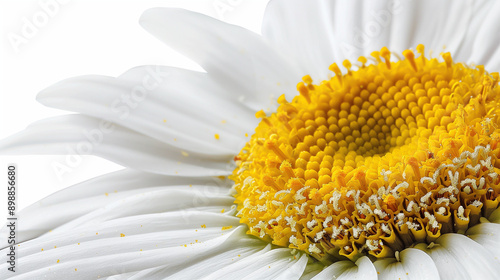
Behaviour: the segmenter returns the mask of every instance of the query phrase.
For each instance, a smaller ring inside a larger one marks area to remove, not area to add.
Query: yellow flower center
[[[235,183],[235,196],[241,222],[248,225],[249,233],[280,246],[299,249],[326,263],[341,259],[355,260],[363,255],[369,254],[379,258],[393,256],[399,251],[418,243],[432,243],[442,234],[453,232],[464,233],[467,228],[478,223],[481,217],[487,217],[499,205],[500,144],[500,92],[498,73],[486,73],[483,66],[471,67],[461,63],[454,63],[449,53],[442,54],[442,59],[424,57],[424,46],[418,45],[419,58],[410,49],[403,52],[405,58],[395,62],[390,61],[391,52],[386,48],[372,54],[374,63],[368,65],[365,57],[359,57],[360,66],[353,70],[349,61],[343,61],[348,74],[343,74],[335,63],[330,68],[336,76],[315,85],[308,75],[296,86],[300,94],[288,103],[283,95],[278,99],[279,107],[270,117],[261,111],[255,115],[262,120],[250,140],[235,159],[237,166],[231,177]]]

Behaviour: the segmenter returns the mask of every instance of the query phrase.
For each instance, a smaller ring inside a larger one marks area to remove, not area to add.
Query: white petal
[[[214,178],[191,178],[173,177],[153,174],[132,170],[123,170],[101,176],[64,189],[41,200],[19,212],[17,215],[23,226],[17,230],[17,242],[21,242],[38,236],[79,217],[105,206],[121,200],[127,197],[164,188],[171,190],[205,190],[213,194],[227,194],[229,186],[227,182]],[[2,228],[0,233],[5,234],[7,228]],[[3,245],[7,240],[2,240]]]
[[[231,173],[232,168],[228,163],[226,157],[193,155],[185,156],[181,150],[146,136],[112,123],[80,115],[68,115],[66,116],[56,117],[37,122],[29,126],[26,130],[0,141],[0,151],[4,154],[58,154],[75,155],[74,157],[68,156],[71,162],[78,162],[83,154],[93,154],[110,160],[122,165],[136,169],[159,174],[192,176],[215,175],[226,175]],[[112,126],[112,129],[102,127],[106,126]]]
[[[494,256],[496,260],[500,262],[500,224],[494,223],[482,223],[477,225],[476,225],[469,229],[466,234],[470,238],[481,245]]]
[[[335,279],[341,275],[346,271],[352,268],[356,267],[354,263],[354,262],[347,260],[343,261],[339,261],[335,262],[324,269],[314,277],[313,276],[312,280],[324,280]]]
[[[305,269],[307,262],[307,256],[300,254],[294,257],[291,253],[291,250],[287,248],[281,248],[277,249],[273,249],[263,254],[256,254],[225,267],[224,268],[209,275],[205,279],[285,279],[299,279]]]
[[[286,256],[280,260],[276,260],[272,262],[266,267],[265,265],[259,269],[247,275],[244,279],[248,280],[255,279],[275,279],[279,280],[298,279],[301,277],[308,262],[308,256],[305,254],[297,254],[293,259]]]
[[[173,211],[182,211],[182,217],[187,222],[191,220],[193,213],[187,210],[193,210],[219,213],[224,209],[230,209],[235,198],[225,195],[214,195],[206,193],[203,191],[183,190],[172,190],[166,189],[164,190],[152,191],[145,193],[135,195],[106,206],[74,220],[61,226],[52,232],[60,232],[69,229],[86,227],[95,225],[110,220],[127,217],[133,215],[139,215],[150,214]]]
[[[438,1],[426,0],[422,1],[418,1],[398,2],[400,7],[393,11],[394,18],[393,19],[391,42],[390,49],[399,52],[407,48],[414,48],[419,44],[425,44],[427,51],[432,50],[435,57],[446,47],[445,51],[450,51],[454,57],[460,61],[466,61],[469,57],[467,53],[464,57],[456,56],[456,52],[460,47],[462,43],[466,40],[465,35],[474,18],[474,8],[479,8],[473,5],[472,1]]]
[[[486,3],[488,13],[482,17],[480,17],[480,22],[481,24],[476,32],[477,36],[472,40],[473,45],[472,52],[472,56],[470,60],[477,64],[485,65],[487,70],[493,72],[498,72],[500,69],[500,50],[499,46],[500,42],[500,37],[498,34],[498,27],[500,23],[499,12],[500,14],[500,3],[497,1],[491,1],[490,3]],[[493,4],[490,6],[487,4]],[[480,16],[479,14],[474,16]]]
[[[64,246],[73,243],[91,241],[95,239],[97,234],[99,238],[116,236],[118,231],[131,235],[163,231],[171,231],[171,234],[175,234],[174,230],[192,229],[192,233],[203,231],[205,235],[201,239],[205,238],[207,234],[204,228],[214,227],[216,236],[221,233],[222,227],[234,227],[239,225],[238,220],[234,215],[233,202],[234,198],[225,194],[216,194],[224,188],[206,185],[197,187],[185,187],[177,186],[150,188],[142,189],[143,191],[109,203],[62,225],[33,240],[23,243],[24,256],[33,253],[29,248],[35,247],[35,253],[41,248],[50,248],[54,246]],[[64,215],[55,213],[55,217]],[[37,217],[44,221],[43,217]],[[182,233],[181,238],[186,235]],[[31,214],[36,218],[36,214]]]
[[[328,76],[328,66],[334,62],[341,62],[343,57],[340,44],[336,44],[342,42],[334,31],[340,29],[337,25],[332,23],[337,16],[340,16],[340,11],[333,11],[336,4],[328,1],[270,1],[266,10],[262,27],[262,32],[264,36],[275,44],[281,50],[294,56],[299,62],[303,75],[309,74],[317,83]],[[346,22],[345,27],[349,26],[351,22]]]
[[[300,81],[301,76],[282,54],[275,50],[258,35],[240,27],[227,24],[206,16],[192,12],[178,9],[155,8],[147,11],[142,15],[140,23],[147,30],[173,48],[193,59],[203,67],[211,78],[222,85],[229,91],[237,94],[235,98],[244,98],[243,102],[255,110],[265,109],[274,104],[278,96],[285,93],[293,97],[296,93],[295,84]]]
[[[208,78],[207,74],[167,67],[153,66],[144,66],[131,69],[118,78],[102,76],[83,76],[64,80],[42,91],[37,98],[42,104],[60,109],[78,112],[101,119],[105,119],[185,150],[190,153],[211,154],[222,154],[231,157],[240,150],[245,141],[245,133],[251,133],[259,121],[254,117],[255,112],[245,107],[240,103],[220,95],[221,88]],[[214,134],[219,134],[221,139],[215,139]]]
[[[484,24],[497,14],[492,7],[495,6],[495,1],[485,0],[478,0],[476,1],[471,1],[473,6],[471,16],[471,20],[466,31],[464,39],[459,46],[456,53],[452,53],[454,57],[459,59],[459,61],[470,63],[474,61],[476,57],[484,52],[484,46],[494,42],[494,38],[489,34],[483,33],[483,28]],[[478,43],[478,35],[482,33],[484,37],[479,40],[483,43]],[[490,71],[497,71],[487,67],[486,69]],[[476,64],[479,61],[475,61]]]
[[[377,279],[377,275],[376,270],[372,262],[369,258],[364,256],[365,257],[362,257],[356,261],[356,267],[352,267],[348,269],[344,272],[341,275],[338,279],[367,279],[367,280],[371,279],[375,280]]]
[[[246,227],[240,227],[223,235],[217,234],[212,239],[199,243],[188,243],[183,247],[181,242],[175,245],[170,241],[172,236],[168,231],[127,237],[97,238],[92,241],[44,250],[32,255],[24,256],[22,252],[22,244],[19,248],[19,263],[24,264],[19,267],[17,276],[21,279],[33,279],[43,277],[65,279],[94,279],[109,276],[142,271],[152,268],[162,266],[170,268],[169,272],[174,273],[193,263],[199,262],[205,259],[228,251],[235,248],[254,247],[264,247],[264,242],[254,239],[246,238],[245,233]],[[6,271],[6,265],[1,263],[0,268]],[[194,237],[190,235],[183,240],[188,240]],[[182,237],[178,237],[177,242],[181,241]],[[201,239],[205,234],[200,234]]]
[[[312,279],[318,274],[325,268],[323,264],[319,262],[312,262],[307,265],[302,276],[301,275],[300,280],[307,280]]]
[[[430,0],[416,1],[374,1],[364,2],[354,1],[348,2],[340,1],[332,2],[327,0],[310,2],[297,0],[292,2],[288,1],[271,1],[266,12],[262,29],[265,37],[269,39],[286,52],[291,53],[301,61],[301,65],[311,74],[323,80],[328,73],[328,66],[334,62],[340,64],[345,59],[356,60],[359,55],[368,55],[384,46],[388,47],[391,51],[399,53],[408,48],[414,48],[420,43],[425,44],[427,49],[439,53],[444,45],[453,55],[461,47],[462,43],[469,44],[469,40],[464,35],[478,31],[471,28],[478,28],[477,22],[483,20],[476,16],[484,13],[484,8],[479,2],[476,6],[470,1],[434,1]],[[456,59],[463,61],[469,58],[470,53],[464,51]]]
[[[351,261],[339,261],[334,263],[327,267],[312,279],[314,280],[333,279],[377,279],[377,272],[371,260],[367,257],[363,256],[354,263]]]
[[[439,273],[431,257],[422,251],[414,248],[410,248],[403,250],[400,254],[400,262],[393,258],[388,258],[375,261],[374,265],[379,273],[379,279],[399,279],[403,280],[408,279],[434,279],[439,280]]]
[[[180,263],[167,266],[170,274],[184,268],[187,264],[203,261],[211,256],[224,253],[231,248],[241,246],[240,254],[247,253],[248,246],[262,248],[265,243],[254,238],[250,238],[244,233],[248,228],[238,229],[239,221],[230,210],[225,212],[231,215],[221,214],[221,209],[229,209],[232,204],[233,198],[227,196],[221,197],[213,194],[218,189],[193,187],[186,191],[181,191],[174,186],[156,191],[151,191],[121,200],[62,226],[40,237],[20,244],[17,250],[21,262],[28,266],[20,270],[22,276],[29,279],[39,274],[54,273],[60,277],[69,271],[67,266],[52,267],[64,263],[71,266],[83,264],[82,270],[88,269],[87,273],[75,275],[75,277],[87,278],[95,272],[91,270],[91,261],[114,263],[113,256],[120,255],[125,257],[124,267],[120,265],[100,264],[96,265],[100,271],[98,275],[102,276],[133,272],[125,263],[136,262],[142,263],[141,254],[167,248],[180,258],[191,258],[189,248],[231,232],[236,229],[238,233],[237,242],[233,242],[222,248],[198,257],[187,259]],[[140,271],[148,271],[148,267],[162,267],[165,263],[150,265],[146,259],[141,265]],[[188,249],[178,252],[177,245]],[[169,254],[169,250],[162,253]],[[139,256],[134,252],[141,252]],[[62,267],[63,271],[57,269]]]
[[[464,235],[451,233],[443,235],[434,242],[438,244],[429,250],[425,244],[416,246],[416,248],[423,250],[433,259],[440,275],[441,279],[495,279],[500,273],[500,266],[497,260],[482,246]]]

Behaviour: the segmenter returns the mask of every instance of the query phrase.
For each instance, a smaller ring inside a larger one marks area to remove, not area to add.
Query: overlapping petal
[[[57,154],[68,155],[75,154],[79,155],[92,154],[108,159],[124,166],[153,173],[182,176],[225,175],[230,174],[231,169],[226,156],[207,156],[183,153],[180,149],[113,123],[98,119],[81,115],[68,115],[66,116],[56,117],[36,122],[21,132],[5,139],[0,142],[0,151],[4,154]]]
[[[425,244],[420,244],[416,247],[425,251],[433,260],[438,270],[441,279],[495,279],[500,273],[500,262],[489,252],[482,246],[468,237],[460,234],[451,233],[440,236],[436,241],[436,246],[428,246]]]
[[[438,280],[440,279],[438,271],[434,262],[431,257],[424,252],[417,249],[409,248],[402,251],[399,256],[400,260],[396,260],[395,258],[388,258],[375,261],[374,265],[379,273],[379,279],[433,279]]]
[[[144,66],[131,69],[117,78],[102,76],[86,76],[71,78],[60,82],[42,91],[37,98],[42,104],[60,109],[77,112],[90,116],[106,120],[192,153],[207,155],[224,155],[229,158],[240,149],[244,143],[245,133],[251,133],[256,123],[254,112],[240,102],[228,98],[228,92],[203,73],[162,66]],[[219,134],[220,139],[215,139],[214,134]]]
[[[135,274],[141,274],[159,267],[167,268],[164,274],[157,278],[162,279],[169,275],[186,269],[186,263],[196,264],[208,258],[229,252],[233,254],[224,256],[234,259],[240,255],[245,257],[262,248],[266,244],[261,241],[246,237],[244,233],[245,229],[240,227],[223,233],[219,226],[212,228],[207,226],[205,234],[200,229],[198,235],[191,234],[195,229],[188,230],[149,232],[128,236],[120,237],[120,232],[115,230],[115,236],[109,236],[78,243],[75,238],[75,243],[45,249],[29,255],[23,255],[22,244],[18,251],[22,257],[18,261],[23,263],[23,267],[19,269],[14,279],[32,279],[44,275],[45,277],[65,279],[76,279],[103,278],[110,276],[124,275],[129,277]],[[53,243],[61,243],[61,239],[67,240],[68,236],[60,236]],[[6,265],[2,264],[0,268],[6,271]]]
[[[344,59],[354,60],[361,55],[369,56],[372,51],[385,47],[400,54],[404,50],[422,44],[437,54],[446,46],[446,51],[451,51],[453,56],[460,61],[469,62],[473,61],[472,53],[479,53],[483,56],[488,53],[488,46],[480,46],[480,34],[491,34],[488,28],[494,28],[497,17],[493,16],[494,12],[490,11],[493,1],[434,1],[430,0],[420,1],[353,1],[349,2],[339,1],[296,1],[271,1],[267,8],[262,29],[263,35],[286,53],[290,54],[298,61],[305,74],[311,74],[314,79],[323,80],[329,74],[325,71],[332,62],[341,64]],[[489,60],[478,58],[478,62],[488,64]],[[477,34],[477,40],[469,39]],[[493,46],[495,40],[487,40]]]
[[[78,279],[86,279],[124,274],[129,276],[165,269],[157,278],[161,278],[180,272],[187,268],[181,264],[187,263],[205,266],[209,272],[218,270],[216,265],[207,266],[206,260],[220,258],[226,263],[236,259],[243,259],[264,248],[267,243],[245,235],[246,227],[240,226],[232,208],[232,198],[227,193],[227,185],[223,183],[215,183],[207,178],[179,178],[156,175],[136,176],[145,174],[135,171],[122,171],[77,185],[60,193],[51,196],[25,211],[20,216],[26,223],[26,227],[37,227],[35,220],[44,214],[52,214],[54,219],[67,217],[66,213],[56,213],[66,206],[63,197],[69,194],[67,203],[79,204],[95,202],[95,204],[69,214],[73,219],[68,222],[52,221],[53,229],[36,238],[21,243],[16,250],[19,256],[18,261],[23,264],[15,276],[19,279],[31,279],[40,275],[51,277]],[[99,192],[116,189],[116,198],[109,194],[103,201],[97,197]],[[1,265],[2,272],[6,271],[6,264]],[[181,185],[190,181],[194,185]]]
[[[147,11],[142,15],[140,23],[144,28],[171,47],[186,55],[204,68],[211,79],[221,84],[229,91],[236,94],[232,97],[238,99],[252,109],[257,110],[272,108],[277,98],[284,93],[290,97],[294,95],[296,83],[304,73],[300,73],[293,60],[289,59],[258,35],[240,27],[228,24],[200,14],[184,10],[161,8],[155,8]]]
[[[339,261],[332,264],[327,267],[317,275],[311,279],[314,279],[312,280],[335,279],[377,279],[377,272],[375,267],[372,262],[368,257],[364,256],[359,259],[354,263],[351,261]]]
[[[229,188],[227,180],[209,177],[184,177],[159,175],[133,170],[122,170],[95,178],[64,189],[43,199],[17,213],[18,219],[23,221],[22,227],[17,230],[17,242],[22,242],[39,236],[63,225],[69,223],[78,225],[82,221],[72,222],[91,212],[132,196],[160,190],[181,191],[187,190],[198,193],[203,192],[213,195],[227,195]],[[7,228],[2,228],[2,234],[6,234]],[[184,206],[192,206],[192,203]]]

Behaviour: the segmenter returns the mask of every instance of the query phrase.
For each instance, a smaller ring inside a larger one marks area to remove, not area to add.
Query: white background
[[[200,67],[188,59],[178,54],[145,31],[137,24],[142,11],[152,7],[179,7],[202,13],[230,23],[236,24],[259,33],[262,19],[267,0],[194,0],[187,1],[133,0],[66,0],[59,3],[54,0],[1,0],[0,5],[0,28],[1,35],[0,56],[0,140],[24,129],[29,124],[38,120],[67,113],[63,111],[45,107],[35,101],[36,93],[60,80],[74,76],[90,74],[117,76],[128,69],[138,65],[167,65],[203,71]],[[65,163],[65,156],[5,156],[0,154],[0,217],[4,222],[7,215],[6,203],[7,197],[6,176],[7,164],[12,163],[17,164],[19,173],[18,186],[18,209],[21,209],[61,189],[96,176],[121,169],[122,167],[106,160],[91,156],[85,156],[81,164],[62,176],[57,176],[53,166],[56,162]],[[21,30],[31,23],[35,25],[36,30],[24,36]],[[51,9],[47,10],[42,3],[53,3]]]

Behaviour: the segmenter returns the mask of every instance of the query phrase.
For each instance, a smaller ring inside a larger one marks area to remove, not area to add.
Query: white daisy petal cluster
[[[296,219],[290,216],[263,221],[251,220],[252,230],[263,234],[256,237],[247,233],[249,227],[239,221],[234,195],[233,182],[227,178],[235,168],[234,159],[259,123],[254,114],[260,110],[272,113],[277,107],[276,99],[283,94],[290,101],[297,93],[297,85],[306,74],[316,81],[332,78],[328,68],[334,61],[340,64],[346,59],[355,60],[385,46],[395,53],[423,44],[437,55],[444,49],[452,54],[454,61],[483,66],[489,72],[500,71],[500,54],[498,28],[500,24],[500,1],[368,1],[364,2],[272,0],[267,7],[261,35],[191,11],[163,8],[149,9],[141,16],[140,23],[146,30],[168,45],[198,63],[207,73],[203,73],[161,66],[143,66],[130,69],[119,77],[83,76],[64,80],[42,91],[37,99],[46,106],[80,113],[38,121],[19,133],[0,141],[0,154],[67,154],[66,147],[92,140],[94,145],[85,151],[123,165],[126,169],[72,186],[46,198],[20,212],[17,250],[19,266],[14,279],[347,279],[500,279],[500,209],[491,211],[463,234],[446,232],[430,244],[416,244],[397,252],[391,257],[377,259],[367,256],[324,264],[310,256],[322,252],[317,242],[325,239],[326,231],[315,232],[310,245],[304,250],[276,246],[266,239],[265,230],[276,224],[287,224],[293,233],[286,243],[298,243]],[[282,190],[272,193],[274,202],[255,206],[255,211],[265,212],[270,208],[286,207],[280,199],[293,196],[296,201],[305,200],[308,186],[297,192]],[[461,180],[447,168],[451,186],[445,192],[468,186],[471,192],[482,187],[485,181]],[[498,158],[482,158],[477,164],[461,164],[460,168],[476,173],[482,168],[498,170]],[[313,220],[305,223],[312,228],[327,227],[335,217],[328,217],[321,224]],[[400,184],[383,196],[398,197],[399,192],[408,188],[408,184]],[[340,194],[334,194],[328,204],[335,210],[343,208],[339,203]],[[247,177],[239,187],[243,190],[255,184],[255,178]],[[5,256],[8,249],[7,239],[1,238],[0,254]],[[435,177],[422,177],[422,184],[438,184]],[[325,202],[313,210],[318,216],[328,209]],[[7,278],[7,263],[0,264],[0,278]],[[487,182],[497,182],[497,174],[492,172]],[[366,246],[376,248],[380,245],[367,239]],[[249,201],[241,201],[243,208],[253,208]],[[388,181],[392,175],[385,169],[382,175]],[[435,217],[426,212],[425,218],[432,223]],[[334,228],[332,236],[342,234],[342,229]],[[295,206],[297,214],[309,210]],[[379,230],[390,232],[385,223]],[[256,197],[268,197],[268,193],[261,192]],[[457,218],[469,214],[462,209]],[[409,212],[420,205],[408,205]],[[377,196],[369,202],[378,205]],[[7,227],[2,227],[1,234],[7,234]],[[388,215],[379,211],[382,220]],[[443,214],[440,208],[434,213]]]

